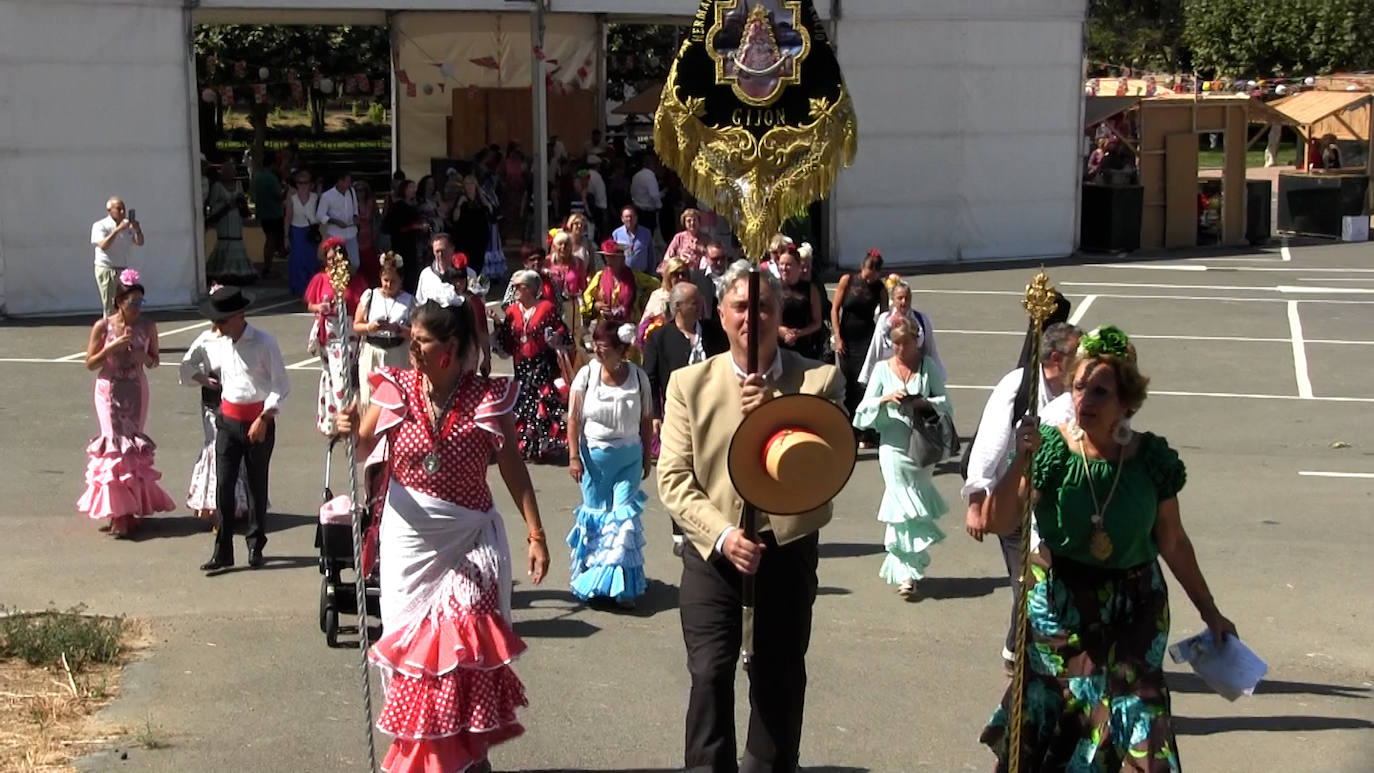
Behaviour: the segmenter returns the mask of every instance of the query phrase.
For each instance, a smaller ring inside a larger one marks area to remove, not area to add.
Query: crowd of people
[[[281,210],[289,283],[313,316],[307,346],[322,361],[315,426],[324,436],[354,438],[360,456],[387,469],[378,549],[384,635],[370,655],[389,678],[378,727],[394,736],[388,770],[483,769],[491,747],[524,731],[515,716],[527,698],[510,662],[526,647],[510,626],[512,550],[485,475],[494,461],[528,528],[526,571],[541,582],[551,558],[527,464],[563,465],[582,492],[566,541],[574,597],[631,609],[646,592],[643,483],[656,469],[658,497],[672,517],[691,693],[687,703],[687,768],[735,771],[733,671],[739,649],[742,578],[755,576],[759,596],[745,769],[796,770],[801,729],[806,650],[817,583],[818,530],[830,519],[831,505],[746,534],[725,460],[739,419],[780,394],[812,393],[847,409],[857,442],[874,448],[885,489],[876,515],[885,552],[874,573],[907,600],[919,600],[949,506],[933,485],[934,466],[958,450],[930,439],[954,422],[932,320],[912,305],[912,290],[873,249],[830,293],[813,273],[811,248],[778,234],[761,264],[758,329],[747,325],[749,264],[703,227],[703,213],[687,207],[674,219],[681,229],[666,241],[648,232],[659,213],[631,203],[620,209],[620,226],[597,245],[597,207],[574,212],[540,242],[524,245],[504,300],[488,304],[481,280],[497,268],[479,252],[497,240],[502,208],[472,176],[454,182],[449,209],[432,211],[420,200],[433,185],[400,180],[387,209],[360,216],[374,201],[344,175],[322,192],[301,172]],[[1022,647],[1029,663],[1023,757],[1035,769],[1179,769],[1162,666],[1169,611],[1161,557],[1217,638],[1236,633],[1214,603],[1183,527],[1177,498],[1186,478],[1183,463],[1165,440],[1130,424],[1148,394],[1134,343],[1111,326],[1086,333],[1067,323],[1069,304],[1061,299],[1030,362],[1030,345],[988,400],[964,463],[965,530],[976,540],[998,535],[1014,587],[1020,582],[1021,540],[1030,540],[1029,635],[1018,641],[1011,625],[1001,648],[1008,669]],[[188,489],[187,507],[216,527],[212,555],[200,568],[212,576],[234,566],[234,520],[244,521],[250,568],[265,564],[269,473],[278,415],[290,390],[277,341],[247,321],[252,299],[235,285],[215,285],[201,308],[212,326],[188,348],[179,367],[182,384],[200,389],[204,439]],[[144,242],[136,218],[114,197],[92,231],[97,285],[106,312],[91,328],[85,364],[94,372],[98,434],[87,448],[86,488],[77,507],[119,537],[134,532],[142,518],[176,509],[155,468],[155,444],[146,434],[147,370],[161,364],[156,324],[141,315],[146,290],[128,258]],[[242,212],[227,169],[208,199],[222,240],[213,258],[229,280],[240,278]],[[1013,695],[1010,690],[981,735],[1006,766]],[[492,356],[510,358],[513,377],[492,377]],[[745,367],[751,336],[757,341],[759,373]],[[1020,528],[1027,501],[1035,513],[1030,532]]]

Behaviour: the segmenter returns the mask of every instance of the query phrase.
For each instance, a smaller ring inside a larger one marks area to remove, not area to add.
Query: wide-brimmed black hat
[[[215,322],[222,321],[246,310],[251,307],[253,299],[239,288],[234,286],[224,286],[214,289],[206,299],[199,304],[199,311],[202,316]]]

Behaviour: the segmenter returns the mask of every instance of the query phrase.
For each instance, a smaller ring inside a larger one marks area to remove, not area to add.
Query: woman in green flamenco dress
[[[1033,494],[1035,522],[1043,541],[1032,562],[1032,583],[1028,595],[1027,663],[1020,758],[1022,771],[1063,771],[1176,773],[1181,771],[1163,668],[1170,623],[1167,588],[1158,559],[1162,557],[1218,643],[1236,630],[1214,603],[1181,520],[1177,496],[1186,479],[1184,465],[1162,436],[1131,430],[1130,419],[1144,403],[1148,381],[1137,368],[1135,349],[1121,330],[1105,326],[1082,337],[1074,364],[1067,370],[1075,418],[1058,427],[1026,422],[1017,431],[1016,458],[992,494],[988,528],[1003,535],[1017,528],[1026,499]],[[1009,687],[980,738],[997,754],[999,771],[1007,770],[1013,690]]]
[[[917,595],[917,584],[924,576],[930,561],[928,548],[946,537],[935,522],[947,512],[947,505],[934,486],[930,467],[922,468],[907,454],[912,431],[911,420],[901,409],[902,402],[914,399],[918,410],[930,410],[949,415],[951,410],[939,368],[923,352],[924,332],[915,320],[904,318],[892,323],[890,335],[895,351],[892,357],[878,364],[869,378],[865,395],[854,413],[853,425],[859,429],[872,429],[880,434],[879,463],[886,487],[877,518],[885,525],[884,545],[887,551],[878,575],[888,583],[897,585],[901,597],[912,599]]]

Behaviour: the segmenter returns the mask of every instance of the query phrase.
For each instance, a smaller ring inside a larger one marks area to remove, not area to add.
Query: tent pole
[[[531,81],[533,100],[532,108],[534,133],[531,151],[533,162],[533,199],[535,228],[533,238],[534,243],[542,245],[548,232],[549,204],[548,178],[549,174],[547,88],[543,58],[546,0],[534,0],[531,21]]]

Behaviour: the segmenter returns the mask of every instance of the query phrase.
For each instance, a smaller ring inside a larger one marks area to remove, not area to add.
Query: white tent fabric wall
[[[452,114],[454,90],[463,93],[470,85],[482,88],[529,88],[531,81],[530,14],[454,13],[405,12],[393,17],[396,65],[416,87],[416,97],[407,97],[405,84],[397,82],[397,156],[400,167],[417,178],[429,170],[431,158],[447,156],[446,118]],[[554,82],[577,88],[596,88],[596,52],[600,44],[594,15],[553,14],[546,17],[544,53]],[[473,62],[489,58],[498,66],[488,67]],[[531,138],[515,138],[528,149]]]
[[[0,0],[0,164],[3,261],[0,267],[0,312],[12,315],[99,312],[99,299],[92,272],[91,224],[103,216],[108,196],[121,195],[142,221],[148,244],[135,250],[130,261],[142,272],[150,306],[186,306],[197,294],[197,238],[192,190],[189,93],[184,12],[180,0],[144,0],[139,4],[95,0]]]
[[[854,269],[869,248],[880,248],[891,265],[1062,256],[1075,250],[1080,123],[1083,3],[1066,0],[987,0],[980,2],[874,0],[868,4],[846,3],[837,34],[837,52],[859,116],[859,150],[854,167],[839,175],[833,198],[836,257],[842,265]]]

